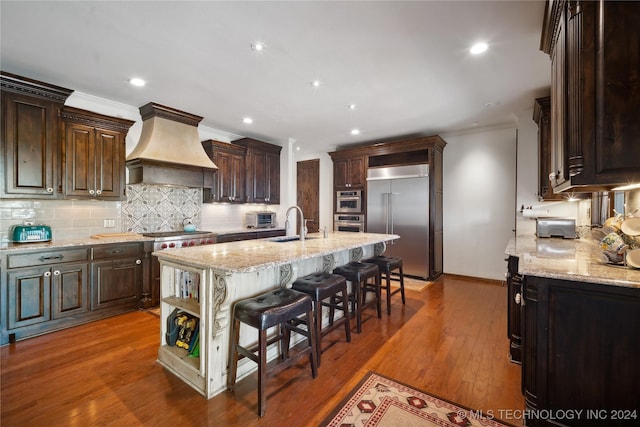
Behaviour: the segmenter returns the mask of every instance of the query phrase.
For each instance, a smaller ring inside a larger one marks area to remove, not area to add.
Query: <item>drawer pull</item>
[[[42,256],[38,259],[42,262],[52,260],[60,260],[64,259],[64,255],[59,255],[55,256],[51,256],[49,257]]]
[[[119,249],[115,249],[110,252],[113,254],[118,254],[123,252],[123,250]]]

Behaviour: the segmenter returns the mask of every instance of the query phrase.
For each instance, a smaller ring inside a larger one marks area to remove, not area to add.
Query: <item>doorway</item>
[[[307,228],[309,233],[319,232],[319,159],[313,159],[311,160],[297,162],[297,179],[296,183],[297,191],[297,205],[302,209],[304,217],[306,221]],[[298,224],[298,235],[299,233],[299,228],[302,224]]]

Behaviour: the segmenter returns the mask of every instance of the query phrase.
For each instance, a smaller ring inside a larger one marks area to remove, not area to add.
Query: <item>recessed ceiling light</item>
[[[475,44],[470,48],[470,53],[476,55],[484,52],[488,49],[488,45],[484,42],[480,42]]]
[[[347,107],[351,110],[355,110],[356,109],[356,105],[355,104],[351,104]]]
[[[144,80],[140,78],[131,78],[129,81],[130,84],[136,86],[140,87],[145,86],[146,83],[145,80]]]
[[[360,134],[360,130],[358,129],[353,129],[350,131],[351,135],[356,135]]]
[[[313,87],[317,87],[316,88],[320,86],[321,82],[318,80],[314,80],[310,83]]]
[[[243,119],[243,123],[248,124],[252,124],[253,122],[252,118],[248,117],[244,117]]]
[[[260,42],[255,42],[251,44],[251,49],[255,51],[262,51],[265,47],[264,43]]]

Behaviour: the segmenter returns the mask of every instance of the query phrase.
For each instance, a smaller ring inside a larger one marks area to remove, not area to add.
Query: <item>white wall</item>
[[[441,135],[447,144],[444,150],[443,178],[444,271],[445,273],[500,280],[504,279],[505,268],[504,251],[515,226],[516,159],[516,126],[504,129],[482,130],[474,133]]]

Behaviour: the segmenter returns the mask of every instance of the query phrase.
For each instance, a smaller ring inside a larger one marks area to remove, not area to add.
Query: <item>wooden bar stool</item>
[[[380,256],[373,257],[365,260],[363,262],[376,264],[379,268],[379,273],[381,276],[385,274],[386,284],[381,284],[382,289],[386,290],[387,314],[391,315],[391,296],[401,291],[402,302],[403,306],[406,302],[405,298],[404,279],[402,258],[394,257],[388,257],[380,255]],[[398,281],[400,284],[399,288],[392,291],[391,288],[391,281]],[[392,277],[391,272],[398,269],[398,278]]]
[[[229,374],[227,378],[227,389],[233,391],[236,382],[237,366],[238,360],[244,357],[249,358],[258,364],[258,413],[260,417],[264,416],[266,408],[267,352],[267,346],[278,341],[280,345],[280,362],[272,369],[271,374],[275,373],[289,366],[303,356],[309,354],[313,379],[317,377],[316,342],[312,300],[307,294],[286,288],[272,291],[250,298],[235,302],[229,354]],[[240,321],[259,330],[259,337],[258,344],[250,348],[243,347],[239,343]],[[298,352],[293,357],[289,357],[289,339],[291,330],[307,337],[308,346]],[[268,338],[266,330],[274,326],[279,326],[278,331],[275,336]],[[299,316],[303,316],[300,320],[306,324],[306,329],[297,327]]]
[[[324,272],[307,275],[293,282],[292,289],[302,292],[310,296],[313,301],[315,317],[316,337],[316,349],[318,366],[321,366],[322,338],[341,325],[344,325],[346,338],[346,342],[351,342],[351,335],[348,302],[348,292],[346,280],[343,276]],[[329,324],[326,328],[322,329],[322,311],[323,307],[330,307],[329,320]],[[334,322],[334,316],[336,308],[343,311],[344,315],[343,317]],[[329,298],[329,302],[325,301]]]
[[[356,323],[356,332],[361,334],[362,318],[362,313],[364,308],[375,303],[377,307],[377,317],[381,318],[380,278],[378,265],[374,264],[352,261],[352,262],[334,269],[333,273],[343,276],[346,280],[352,283],[350,298],[352,305],[352,311],[355,311]],[[366,299],[367,293],[373,293],[375,297],[368,301]],[[374,279],[375,283],[369,283],[370,278]]]

